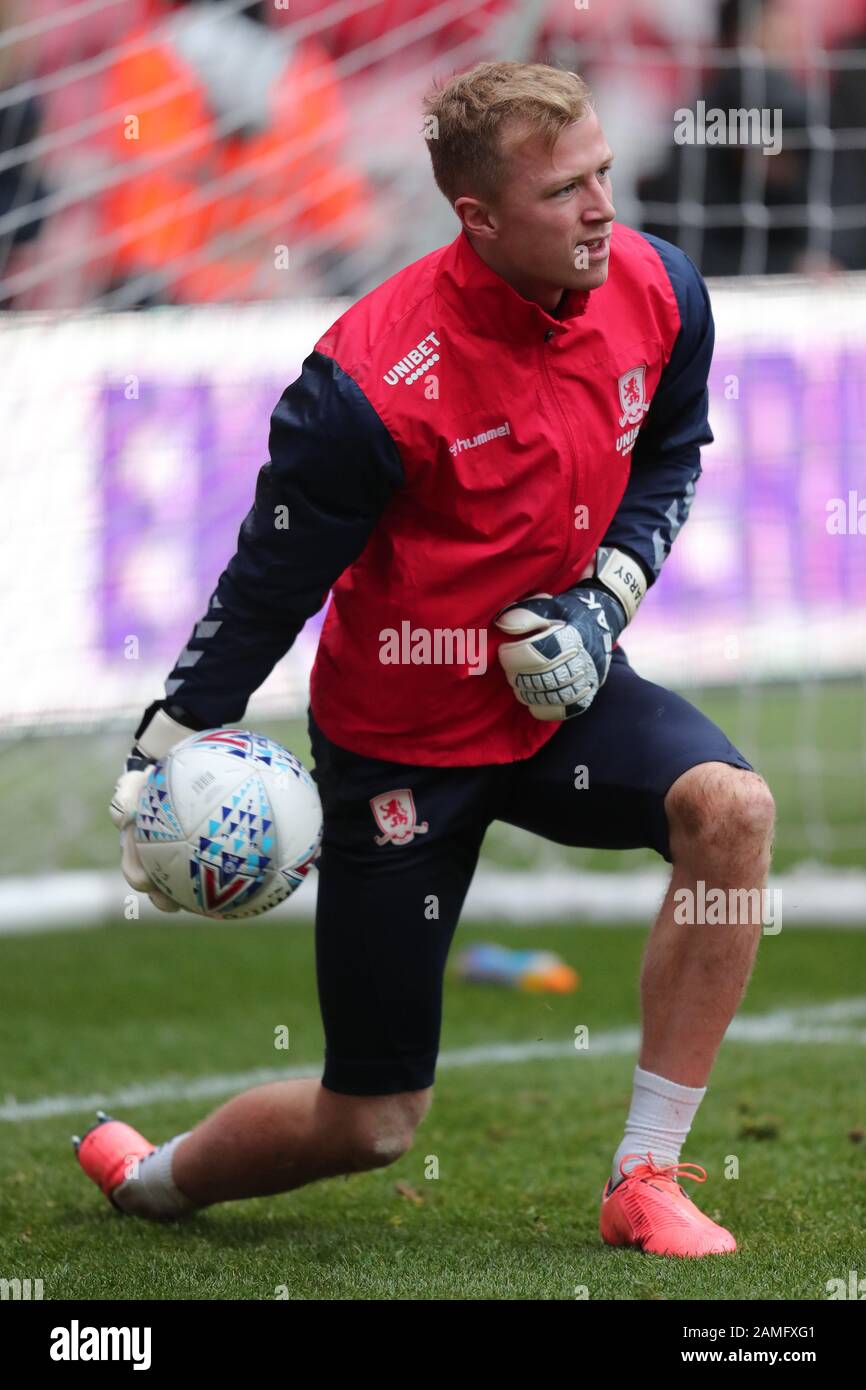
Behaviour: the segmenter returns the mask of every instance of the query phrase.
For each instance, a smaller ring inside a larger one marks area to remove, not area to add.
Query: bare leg
[[[674,921],[675,892],[682,887],[695,891],[699,878],[710,888],[762,889],[769,866],[773,824],[773,801],[764,781],[757,775],[720,763],[698,764],[675,781],[666,798],[673,869],[672,880],[646,947],[641,973],[642,1041],[639,1064],[644,1069],[686,1086],[704,1087],[726,1030],[745,992],[761,935],[761,921],[735,925],[684,925]]]
[[[384,1166],[394,1160],[410,1146],[414,1129],[429,1106],[432,1090],[406,1092],[388,1096],[349,1096],[326,1090],[317,1077],[261,1085],[230,1100],[197,1126],[178,1146],[172,1161],[172,1176],[179,1190],[198,1206],[291,1190],[321,1178]]]

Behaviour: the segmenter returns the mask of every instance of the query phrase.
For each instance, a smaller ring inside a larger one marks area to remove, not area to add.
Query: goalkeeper
[[[487,827],[498,819],[565,845],[655,849],[672,867],[670,885],[648,938],[640,979],[642,1030],[632,1098],[600,1198],[601,1239],[669,1256],[697,1257],[735,1250],[734,1236],[699,1210],[681,1183],[696,1174],[680,1157],[719,1047],[750,977],[762,924],[681,926],[675,919],[675,893],[762,888],[770,857],[774,805],[767,786],[720,730],[686,700],[640,677],[617,642],[660,572],[689,511],[710,431],[706,412],[714,327],[706,288],[691,261],[673,245],[614,223],[610,149],[581,78],[543,65],[485,63],[430,90],[425,107],[434,178],[462,224],[455,240],[404,269],[349,309],[322,337],[272,413],[269,455],[231,559],[156,702],[144,714],[112,807],[116,824],[128,827],[147,764],[194,730],[242,720],[248,700],[332,590],[311,682],[309,727],[324,815],[316,926],[317,981],[326,1043],[323,1075],[250,1089],[159,1149],[120,1121],[103,1120],[80,1142],[80,1163],[119,1209],[160,1220],[223,1201],[282,1192],[320,1178],[384,1166],[406,1151],[430,1103],[439,1043],[444,965]],[[132,885],[170,908],[151,888],[126,833],[123,866]],[[482,664],[460,659],[468,650],[496,653]],[[414,645],[400,647],[391,637],[409,630]]]

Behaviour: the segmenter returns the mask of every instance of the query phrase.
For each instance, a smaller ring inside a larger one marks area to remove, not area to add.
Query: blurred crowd
[[[53,0],[0,0],[0,307],[50,309],[98,304],[113,308],[270,299],[302,294],[356,294],[451,234],[432,207],[418,101],[430,79],[496,56],[556,62],[586,76],[617,158],[615,192],[619,217],[682,244],[706,274],[823,273],[866,268],[866,0],[665,0],[399,0],[210,0],[110,0],[82,5]],[[782,112],[783,148],[772,157],[751,146],[676,144],[673,113],[700,100],[709,108],[759,107]]]

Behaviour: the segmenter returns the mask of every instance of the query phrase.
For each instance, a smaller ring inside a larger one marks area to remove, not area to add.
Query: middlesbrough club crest
[[[419,824],[413,796],[411,789],[406,788],[384,792],[369,800],[378,827],[384,833],[375,837],[377,845],[389,844],[402,845],[410,843],[416,834],[428,832],[429,824],[425,821]]]
[[[623,412],[619,420],[620,427],[638,424],[650,407],[645,396],[645,364],[633,368],[619,377],[618,382],[619,399]]]

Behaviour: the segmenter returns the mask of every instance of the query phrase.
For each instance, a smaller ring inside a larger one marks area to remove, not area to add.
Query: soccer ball
[[[133,831],[142,864],[157,887],[185,909],[213,919],[243,918],[265,913],[297,890],[318,858],[322,832],[322,812],[318,792],[310,773],[292,753],[268,737],[245,730],[215,729],[195,734],[177,745],[151,768],[139,799]]]

